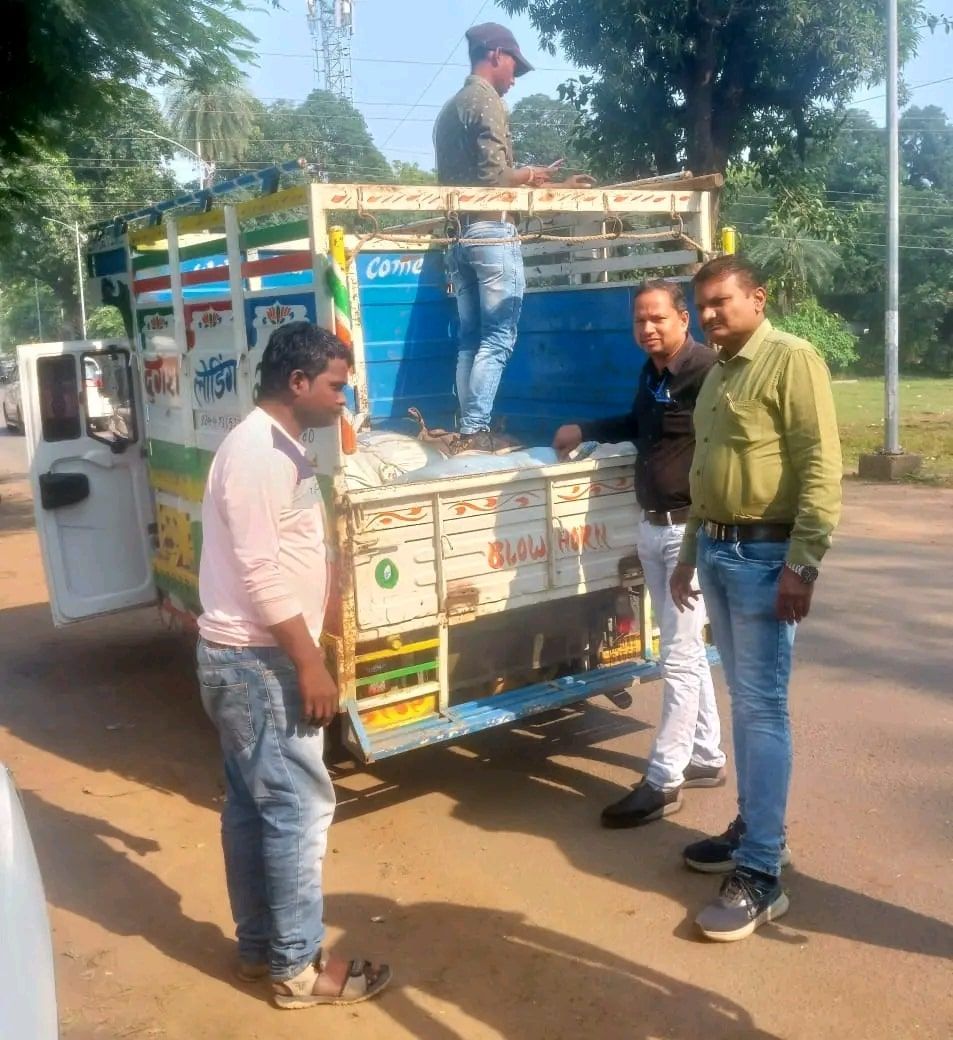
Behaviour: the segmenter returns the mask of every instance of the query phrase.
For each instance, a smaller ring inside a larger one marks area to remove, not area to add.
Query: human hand
[[[541,187],[551,183],[553,174],[558,167],[557,163],[549,167],[533,166],[525,167],[529,172],[526,183],[528,187]]]
[[[301,705],[301,721],[307,725],[326,726],[332,722],[338,710],[339,691],[326,666],[323,656],[319,652],[313,659],[297,666],[297,672]]]
[[[803,581],[800,576],[787,567],[783,567],[779,581],[775,608],[777,619],[784,622],[799,622],[808,616],[814,587],[813,583]]]
[[[698,590],[692,588],[695,571],[694,565],[679,562],[674,569],[670,582],[670,591],[673,601],[679,612],[684,612],[685,609],[694,610],[694,600],[702,594]]]
[[[558,428],[553,438],[552,447],[562,458],[580,446],[583,437],[581,427],[577,424],[566,424]]]

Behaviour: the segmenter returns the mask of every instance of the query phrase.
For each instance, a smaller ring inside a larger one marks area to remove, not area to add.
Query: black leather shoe
[[[680,789],[663,791],[652,786],[646,780],[620,800],[605,808],[600,816],[603,826],[610,828],[628,828],[643,825],[679,811],[682,803]]]
[[[690,763],[685,769],[683,773],[684,782],[682,787],[689,788],[716,787],[723,786],[726,782],[726,770],[724,766],[719,767],[698,765]]]

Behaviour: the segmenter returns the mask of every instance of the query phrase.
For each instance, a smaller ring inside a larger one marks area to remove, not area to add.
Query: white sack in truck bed
[[[443,477],[469,475],[518,470],[540,469],[561,461],[552,447],[530,447],[503,455],[473,454],[447,458],[434,447],[419,440],[416,436],[388,431],[365,431],[357,436],[357,453],[344,457],[344,470],[348,488],[354,490],[415,482]],[[612,445],[590,441],[582,444],[571,456],[572,460],[606,458],[635,453],[635,446],[630,441]]]

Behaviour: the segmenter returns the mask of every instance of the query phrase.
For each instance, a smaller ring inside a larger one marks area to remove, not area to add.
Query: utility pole
[[[353,98],[351,48],[351,39],[353,35],[353,17],[355,0],[307,0],[307,16],[314,54],[314,73],[317,86],[339,98],[351,102]]]
[[[39,288],[38,279],[35,277],[34,282],[35,295],[36,313],[38,333],[38,341],[42,343],[43,337]]]
[[[899,436],[899,219],[900,185],[898,84],[899,76],[898,0],[887,0],[887,65],[886,120],[888,156],[887,241],[887,283],[885,305],[885,370],[884,445],[879,453],[864,455],[859,459],[859,475],[863,478],[877,480],[892,480],[917,471],[921,462],[920,456],[902,452]]]
[[[70,224],[52,217],[44,216],[41,218],[59,225],[73,232],[75,240],[77,267],[77,288],[80,310],[82,339],[86,340],[86,333],[87,319],[85,302],[84,269],[82,254],[82,239],[80,226],[78,222]]]
[[[887,277],[885,327],[885,400],[884,453],[890,455],[900,455],[899,430],[899,159],[898,58],[898,0],[887,0],[887,41],[888,61],[886,114],[888,149],[887,252]]]

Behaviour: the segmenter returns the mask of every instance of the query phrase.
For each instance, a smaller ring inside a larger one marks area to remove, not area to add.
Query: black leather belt
[[[644,515],[645,519],[650,525],[664,527],[687,523],[690,507],[686,506],[670,511],[664,511],[644,510]]]
[[[735,524],[721,524],[706,519],[702,524],[702,528],[711,539],[719,541],[740,542],[782,542],[789,540],[794,524],[780,523],[758,522]]]

